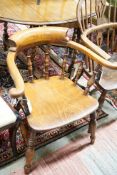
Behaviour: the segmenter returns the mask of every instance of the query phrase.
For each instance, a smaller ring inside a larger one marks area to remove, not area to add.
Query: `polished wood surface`
[[[24,48],[28,45],[28,47],[35,44],[56,44],[60,45],[61,44],[74,49],[82,52],[88,56],[90,58],[100,64],[106,67],[117,70],[117,63],[114,63],[110,62],[102,57],[98,55],[89,49],[82,45],[68,39],[67,34],[68,28],[54,27],[37,27],[37,28],[20,31],[16,33],[10,38],[12,46],[14,46],[15,47],[11,47],[7,57],[7,62],[9,69],[11,75],[14,81],[16,88],[12,88],[10,91],[10,95],[13,97],[17,97],[22,95],[24,92],[24,85],[23,80],[16,66],[15,61],[16,56],[20,50]]]
[[[39,5],[37,5],[35,0],[22,0],[18,1],[14,0],[2,0],[0,3],[0,20],[5,21],[18,23],[34,25],[42,25],[47,24],[45,25],[54,24],[61,24],[76,21],[76,10],[77,2],[80,0],[42,0]],[[95,10],[94,0],[93,1],[92,6],[92,14]],[[88,11],[90,9],[88,4]]]
[[[64,58],[63,65],[62,76],[57,76],[49,77],[48,71],[49,59],[49,55],[46,51],[45,56],[45,65],[44,71],[45,79],[34,80],[28,83],[24,84],[22,79],[15,64],[15,59],[17,54],[26,47],[30,47],[35,44],[39,45],[46,44],[56,44],[68,47],[78,50],[83,51],[83,53],[91,55],[92,60],[97,54],[93,55],[93,52],[90,52],[90,50],[83,46],[83,47],[75,42],[69,40],[67,36],[68,28],[52,27],[37,27],[39,28],[30,29],[20,32],[12,36],[11,45],[8,55],[7,60],[8,67],[12,78],[16,87],[10,91],[11,96],[18,98],[17,97],[21,96],[21,100],[19,101],[21,105],[25,101],[24,107],[26,112],[28,107],[28,112],[29,110],[28,104],[30,100],[30,102],[32,107],[32,111],[28,113],[27,117],[28,123],[30,127],[30,135],[28,141],[26,153],[26,162],[24,168],[25,173],[29,174],[32,170],[34,168],[33,159],[35,153],[34,148],[35,137],[37,132],[48,130],[69,124],[74,121],[81,119],[90,114],[90,119],[88,132],[90,133],[91,144],[93,144],[95,140],[96,122],[96,111],[98,107],[98,103],[97,100],[90,96],[86,93],[71,80],[65,77],[64,73],[65,67],[65,56]],[[31,73],[32,71],[32,65],[28,64],[29,68],[31,65]],[[87,92],[89,91],[89,83]]]
[[[49,78],[49,80],[42,79],[36,80],[34,80],[34,83],[26,83],[25,86],[25,94],[26,96],[30,101],[32,105],[32,113],[28,117],[28,121],[31,127],[36,130],[36,129],[43,130],[50,129],[61,126],[79,119],[83,116],[85,116],[96,110],[98,105],[97,100],[89,96],[87,96],[83,95],[83,90],[80,88],[75,86],[73,82],[67,78],[64,78],[64,80],[60,79],[60,77],[58,76],[54,76]]]

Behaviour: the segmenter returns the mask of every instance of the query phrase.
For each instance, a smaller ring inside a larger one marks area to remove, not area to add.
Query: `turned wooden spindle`
[[[90,88],[95,82],[95,71],[93,74],[89,79],[87,83],[87,86],[84,91],[84,95],[87,95],[89,92]]]
[[[45,57],[44,70],[44,75],[45,79],[49,79],[49,58],[50,60],[49,56],[49,52],[47,52],[45,53]]]
[[[29,81],[32,82],[33,82],[33,70],[32,61],[31,57],[32,59],[31,51],[28,51],[27,60],[28,69],[29,75]]]
[[[102,68],[100,64],[97,64],[94,71],[93,72],[92,76],[90,77],[87,83],[87,86],[84,91],[84,95],[87,95],[89,92],[90,88],[95,82],[95,78],[98,78],[96,77],[101,75],[97,75],[100,73],[101,69]]]
[[[109,43],[110,37],[110,29],[108,27],[107,32],[107,49],[106,50],[108,54],[109,49],[109,45],[110,41]],[[111,3],[109,3],[108,14],[108,22],[110,22],[111,18],[110,20],[111,16]],[[110,0],[110,2],[111,2],[111,1]]]
[[[97,41],[97,45],[101,47],[103,40],[102,30],[101,32],[100,30],[97,34],[97,39],[96,37]]]
[[[67,63],[66,58],[67,54],[65,54],[63,59],[62,68],[61,77],[59,78],[64,79],[65,75],[66,61]]]
[[[90,27],[92,27],[92,0],[90,0],[90,19],[89,17],[90,22],[88,23],[90,23]]]
[[[32,160],[35,154],[34,146],[34,142],[36,133],[34,130],[31,130],[31,132],[27,147],[26,156],[26,163],[24,168],[25,174],[29,174],[33,168],[33,164]]]
[[[92,134],[90,135],[91,143],[92,144],[94,144],[95,140],[96,135],[95,137],[96,127],[96,117],[97,115],[95,111],[94,113],[90,114],[90,119],[88,133]]]
[[[81,61],[80,64],[78,68],[77,75],[76,73],[75,81],[74,82],[76,86],[78,80],[81,76],[83,71],[83,63]]]
[[[68,72],[69,76],[68,76],[70,79],[72,72],[72,71],[74,68],[74,64],[76,57],[77,51],[75,49],[71,49],[69,53],[69,55],[71,58],[71,63],[69,67],[68,68]],[[78,31],[74,31],[73,40],[73,41],[77,42],[78,40],[77,33],[76,32]]]
[[[112,43],[111,47],[112,49],[112,53],[114,51],[116,46],[115,45],[115,39],[116,33],[115,32],[115,28],[113,28],[112,33]],[[117,11],[116,9],[117,9],[116,3],[115,1],[114,8],[114,13],[113,18],[113,22],[117,22],[116,21],[117,16],[116,18]]]

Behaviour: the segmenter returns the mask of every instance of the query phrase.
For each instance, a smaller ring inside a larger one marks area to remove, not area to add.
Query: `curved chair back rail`
[[[13,35],[10,38],[10,43],[12,47],[16,47],[18,51],[19,49],[20,51],[20,49],[34,45],[40,44],[59,43],[59,44],[63,42],[63,44],[68,40],[67,33],[68,29],[67,28],[57,27],[38,27],[34,28],[28,29],[21,31],[17,32]]]
[[[107,6],[107,2],[104,0],[96,0],[95,3],[95,9],[96,15],[94,19],[92,16],[92,0],[79,0],[77,7],[76,14],[78,23],[80,27],[81,35],[81,39],[84,45],[91,49],[93,51],[100,56],[106,60],[108,60],[114,64],[117,64],[117,58],[116,54],[117,50],[117,41],[116,37],[117,33],[117,9],[117,4],[116,2],[112,8],[111,1]],[[101,93],[101,94],[98,100],[100,108],[101,108],[104,102],[108,90],[112,90],[117,88],[117,75],[116,71],[111,69],[105,68],[104,69],[103,64],[98,64],[96,67],[96,63],[86,56],[84,61],[85,63],[84,70],[88,77],[89,77],[96,72],[98,72],[97,75],[96,84]],[[87,3],[90,2],[90,15],[87,15]],[[85,6],[85,10],[83,12],[83,6]],[[84,12],[85,16],[83,14]],[[108,15],[105,14],[108,13]],[[112,22],[109,21],[114,21]]]
[[[23,31],[18,32],[10,38],[15,47],[11,47],[7,57],[7,62],[10,73],[14,81],[16,88],[12,88],[10,91],[10,95],[13,97],[17,97],[23,95],[24,93],[24,83],[22,78],[16,66],[15,61],[16,56],[21,48],[23,49],[24,48],[31,45],[39,43],[40,44],[53,44],[58,45],[62,43],[63,44],[68,47],[78,50],[86,54],[93,60],[100,64],[109,68],[116,69],[117,69],[117,64],[110,63],[109,61],[105,60],[101,57],[89,49],[84,46],[73,41],[68,40],[67,34],[68,28],[52,27],[41,27],[43,28],[38,28],[30,29]]]
[[[107,23],[96,26],[94,26],[91,28],[87,29],[82,33],[81,38],[85,45],[99,55],[105,59],[107,59],[107,60],[111,58],[112,57],[108,54],[98,46],[91,41],[88,37],[88,35],[92,34],[93,32],[97,32],[101,30],[109,29],[113,28],[111,29],[117,29],[117,22],[113,22],[115,23]]]

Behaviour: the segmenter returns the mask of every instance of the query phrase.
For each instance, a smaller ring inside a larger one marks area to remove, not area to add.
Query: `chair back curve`
[[[10,44],[12,47],[16,47],[17,50],[24,49],[22,48],[28,47],[39,44],[43,44],[47,43],[45,44],[54,43],[52,44],[61,43],[61,45],[63,41],[63,43],[66,42],[68,40],[67,33],[68,29],[67,28],[57,27],[45,27],[39,28],[41,27],[36,27],[34,28],[28,29],[21,31],[17,32],[13,35],[11,36],[9,40]]]
[[[69,48],[73,49],[77,51],[80,51],[89,57],[96,62],[108,67],[113,67],[114,69],[116,68],[116,64],[110,63],[99,56],[89,49],[84,46],[73,41],[70,41],[67,35],[68,35],[68,28],[54,27],[42,27],[40,28],[38,27],[33,29],[33,28],[15,33],[14,35],[10,37],[10,40],[11,46],[8,53],[7,59],[7,63],[10,73],[10,74],[14,81],[15,85],[16,88],[12,88],[10,91],[10,95],[15,98],[23,95],[24,93],[25,85],[24,87],[24,82],[20,73],[16,65],[15,60],[19,51],[23,50],[26,48],[30,48],[35,45],[36,45],[40,46],[45,44],[48,45],[53,45],[64,46],[65,48]],[[27,55],[28,67],[29,72],[29,76],[32,82],[33,82],[33,70],[32,59],[34,59],[30,53]],[[44,76],[47,80],[49,76],[48,77],[49,56],[48,49],[47,49],[45,54],[44,69]],[[61,77],[65,78],[64,77],[64,75],[66,64],[66,58],[63,58],[63,62],[62,69]]]

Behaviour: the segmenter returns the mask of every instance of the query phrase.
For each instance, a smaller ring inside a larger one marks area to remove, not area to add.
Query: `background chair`
[[[94,19],[92,16],[92,1],[90,0],[90,14],[88,17],[87,12],[87,0],[83,1],[79,0],[77,7],[77,19],[80,27],[81,33],[81,39],[84,44],[106,60],[108,60],[111,62],[117,62],[117,25],[116,18],[117,10],[116,3],[113,11],[111,11],[111,5],[108,6],[108,16],[105,16],[106,4],[106,0],[96,0],[95,3],[95,7],[96,15]],[[117,71],[107,68],[105,68],[100,64],[97,65],[94,61],[92,61],[87,57],[85,57],[85,68],[84,70],[87,75],[90,76],[96,71],[98,70],[97,78],[95,82],[98,88],[99,91],[100,89],[101,94],[99,98],[99,102],[100,108],[103,104],[108,90],[110,90],[117,89]],[[84,5],[85,7],[85,17],[83,16],[82,9]],[[110,22],[110,17],[112,21],[114,22]],[[109,15],[112,13],[113,13],[113,15]],[[113,20],[111,17],[113,16]]]
[[[6,99],[6,93],[4,96],[4,92],[2,88],[0,88],[0,133],[1,139],[0,137],[1,151],[1,157],[0,166],[1,166],[11,161],[12,158],[12,160],[16,160],[16,158],[18,158],[21,153],[22,150],[19,149],[19,145],[17,144],[18,140],[18,134],[19,132],[21,137],[22,135],[22,141],[24,140],[26,144],[26,141],[28,141],[23,139],[27,138],[25,137],[26,133],[25,126],[26,119],[21,117],[19,113],[16,109],[15,106],[11,105],[8,99]],[[4,162],[3,159],[3,155],[6,159]],[[7,153],[9,154],[7,157]],[[17,107],[18,109],[18,104]]]
[[[15,109],[2,98],[2,96],[0,96],[0,132],[1,132],[8,129],[9,131],[9,138],[13,154],[13,155],[15,158],[17,154],[16,139],[16,132],[17,128],[19,125],[19,121],[17,117],[18,115],[16,113]]]
[[[94,143],[95,139],[95,131],[96,127],[95,118],[96,115],[95,112],[98,107],[98,103],[97,100],[86,94],[88,94],[90,86],[94,83],[95,76],[91,77],[88,82],[87,86],[84,91],[76,85],[78,79],[82,73],[83,67],[82,63],[81,63],[77,72],[75,78],[74,82],[69,79],[65,76],[66,59],[67,53],[64,56],[61,74],[60,76],[49,77],[48,69],[49,63],[49,51],[47,48],[45,55],[44,71],[43,78],[39,79],[35,79],[33,76],[33,67],[32,63],[33,57],[30,52],[27,56],[29,75],[29,82],[25,84],[16,66],[15,61],[17,54],[22,50],[26,49],[31,48],[35,49],[34,45],[42,46],[43,44],[61,46],[66,48],[70,48],[74,50],[79,50],[98,63],[110,68],[117,69],[117,65],[105,60],[96,54],[85,47],[73,41],[70,41],[67,35],[68,31],[68,28],[52,27],[41,27],[35,28],[29,29],[15,33],[10,39],[10,47],[7,58],[7,62],[9,70],[15,84],[15,88],[12,88],[9,93],[14,98],[19,99],[19,104],[26,109],[27,118],[30,130],[30,134],[26,154],[26,158],[25,173],[28,174],[32,170],[33,166],[32,160],[34,156],[34,145],[35,136],[36,132],[42,132],[65,125],[85,117],[85,116],[90,115],[89,129],[88,132],[91,133],[91,143]],[[30,100],[30,105],[28,104]]]

